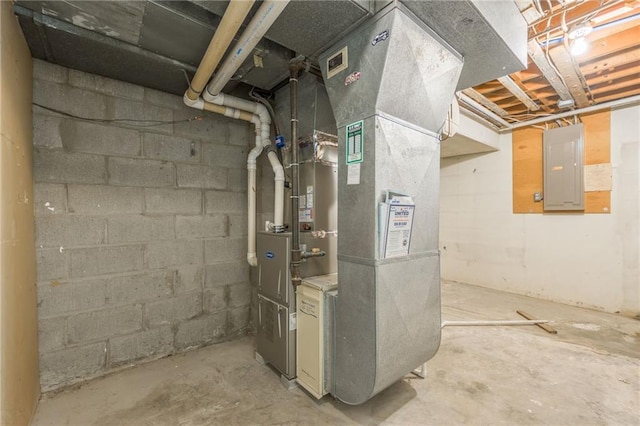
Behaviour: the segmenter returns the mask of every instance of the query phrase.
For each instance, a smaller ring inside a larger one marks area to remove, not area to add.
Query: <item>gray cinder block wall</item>
[[[37,61],[34,65],[34,102],[69,114],[103,120],[123,119],[172,121],[144,128],[129,121],[82,121],[34,106],[34,157],[38,309],[39,317],[41,385],[45,391],[100,375],[112,369],[146,359],[159,357],[239,336],[247,330],[250,316],[251,291],[246,254],[246,154],[255,137],[252,129],[245,123],[183,107],[181,97]],[[201,120],[186,121],[193,116],[204,116]]]

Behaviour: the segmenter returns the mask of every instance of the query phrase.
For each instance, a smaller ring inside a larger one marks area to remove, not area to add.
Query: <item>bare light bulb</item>
[[[581,55],[586,52],[589,46],[589,45],[585,38],[583,37],[579,37],[574,40],[572,44],[571,43],[570,51],[572,55],[577,56]]]

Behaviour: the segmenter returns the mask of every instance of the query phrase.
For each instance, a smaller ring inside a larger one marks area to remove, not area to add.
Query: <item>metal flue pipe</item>
[[[223,56],[226,50],[252,7],[254,0],[231,0],[219,25],[206,51],[185,95],[192,101],[196,101],[204,89]]]
[[[299,213],[299,156],[298,133],[297,102],[297,89],[299,72],[304,68],[304,57],[298,57],[290,61],[290,98],[291,120],[291,158],[292,186],[291,190],[292,226],[291,273],[292,286],[296,287],[301,284],[300,265],[302,259],[299,240],[300,236]]]

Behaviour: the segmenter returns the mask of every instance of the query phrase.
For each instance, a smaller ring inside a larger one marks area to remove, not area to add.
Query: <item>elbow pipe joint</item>
[[[257,266],[257,256],[255,252],[253,253],[247,253],[247,262],[248,262],[250,266]]]
[[[267,123],[269,126],[271,122],[271,118],[267,108],[263,105],[261,103],[249,101],[220,93],[218,94],[212,94],[207,87],[202,96],[205,101],[218,105],[221,105],[242,110],[257,115],[262,123]]]
[[[267,148],[268,152],[268,156],[275,176],[274,181],[279,182],[284,182],[285,178],[284,169],[282,165],[278,159],[275,149],[269,145]]]
[[[207,102],[218,105],[224,105],[224,100],[225,96],[221,93],[216,95],[211,94],[208,89],[203,90],[202,98]]]
[[[247,160],[247,167],[255,169],[256,167],[256,163],[257,159],[260,155],[262,153],[263,149],[261,146],[257,146],[252,149],[248,155]]]
[[[204,101],[202,98],[198,97],[197,99],[193,100],[188,96],[187,92],[184,93],[183,100],[184,104],[192,108],[203,110],[204,108]]]
[[[265,152],[266,150],[267,155],[272,152],[276,154],[277,156],[277,152],[274,146],[269,143],[264,146]]]

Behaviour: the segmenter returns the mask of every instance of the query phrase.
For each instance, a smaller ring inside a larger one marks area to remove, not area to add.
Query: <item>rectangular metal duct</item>
[[[425,23],[452,47],[464,57],[465,64],[456,90],[460,90],[480,84],[498,77],[518,71],[527,67],[527,24],[514,1],[506,0],[466,0],[446,1],[402,0],[402,4],[408,8],[419,20]]]
[[[314,57],[338,38],[351,29],[356,27],[362,20],[371,15],[370,10],[374,2],[367,0],[338,0],[324,1],[292,0],[267,33],[266,37],[296,52],[310,57]]]
[[[462,58],[437,36],[398,5],[392,4],[333,48],[320,56],[320,63],[338,126],[339,143],[338,226],[340,233],[338,244],[339,295],[336,316],[335,396],[349,404],[361,404],[432,357],[438,349],[440,340],[440,284],[438,242],[439,143],[437,133],[445,118],[463,65]],[[387,189],[412,195],[415,205],[412,237],[409,256],[383,260],[379,254],[378,207]],[[364,135],[363,160],[359,165],[360,176],[355,185],[346,163],[346,125],[363,120]]]
[[[526,50],[526,25],[512,27],[486,19],[487,14],[496,17],[502,9],[509,15],[511,5],[505,2],[493,4],[490,12],[484,2],[395,1],[389,3],[372,18],[320,56],[319,60],[337,123],[339,139],[338,226],[340,233],[338,244],[339,296],[336,309],[335,388],[331,393],[348,404],[361,404],[431,358],[438,350],[441,334],[439,253],[438,249],[440,148],[439,133],[463,71],[463,62],[475,84],[523,67],[517,52]],[[385,239],[380,233],[379,206],[388,190],[410,195],[415,204],[408,256],[384,258],[379,247]],[[347,164],[347,154],[347,130],[351,125],[363,128],[360,163]],[[467,64],[467,58],[485,58],[481,70]],[[461,34],[461,24],[476,28],[477,33]],[[478,46],[478,52],[465,50],[470,46]],[[501,37],[513,37],[507,44]]]

